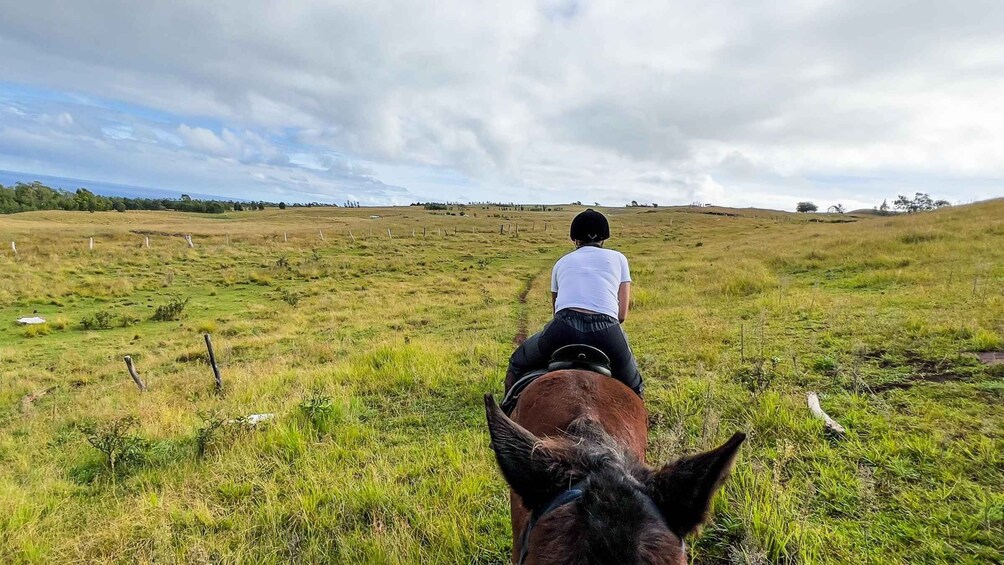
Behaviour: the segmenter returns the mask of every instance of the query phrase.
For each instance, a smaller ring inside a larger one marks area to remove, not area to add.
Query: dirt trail
[[[525,341],[528,336],[528,323],[527,298],[534,284],[544,270],[542,269],[526,278],[523,287],[518,295],[518,300],[517,331],[513,339],[513,344],[518,347]]]

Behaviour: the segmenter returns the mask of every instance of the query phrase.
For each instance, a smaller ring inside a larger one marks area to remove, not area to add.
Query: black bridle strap
[[[521,549],[518,564],[523,565],[528,556],[531,531],[539,519],[558,508],[581,498],[584,493],[584,481],[580,481],[554,498],[544,507],[538,511],[531,512],[530,518],[521,536]]]

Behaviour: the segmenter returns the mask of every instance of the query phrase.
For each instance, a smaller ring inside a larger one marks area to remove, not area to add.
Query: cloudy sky
[[[404,203],[420,200],[625,203],[631,200],[673,205],[694,202],[792,209],[798,200],[870,208],[888,197],[919,191],[960,203],[1004,194],[1004,3],[998,0],[878,0],[720,1],[455,0],[268,1],[0,0],[0,169],[239,197],[294,201]]]

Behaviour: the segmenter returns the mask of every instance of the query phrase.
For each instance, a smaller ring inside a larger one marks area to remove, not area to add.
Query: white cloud
[[[337,176],[387,199],[386,184],[409,187],[414,195],[479,200],[505,193],[515,200],[602,200],[612,203],[641,199],[670,203],[701,199],[738,205],[770,203],[789,208],[803,198],[875,204],[928,178],[924,188],[952,200],[1000,194],[1004,167],[1004,3],[966,0],[947,8],[942,2],[901,0],[781,2],[686,1],[590,2],[571,0],[484,2],[465,0],[336,3],[312,1],[147,2],[141,7],[118,0],[1,2],[0,64],[8,81],[130,104],[173,115],[175,125],[131,124],[131,138],[77,112],[58,127],[105,134],[119,151],[136,151],[152,159],[151,143],[165,148],[158,158],[177,159],[179,143],[193,164],[174,178],[198,174],[201,167],[225,168],[232,187],[270,166],[276,190],[302,186],[301,171]],[[842,186],[835,177],[869,179]],[[10,148],[8,158],[36,158]],[[326,185],[334,196],[349,190]]]

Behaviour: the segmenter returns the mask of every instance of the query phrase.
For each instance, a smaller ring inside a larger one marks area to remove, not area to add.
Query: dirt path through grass
[[[517,331],[513,339],[513,343],[516,347],[520,345],[528,338],[528,321],[527,298],[531,290],[546,268],[542,268],[527,278],[518,296]]]

